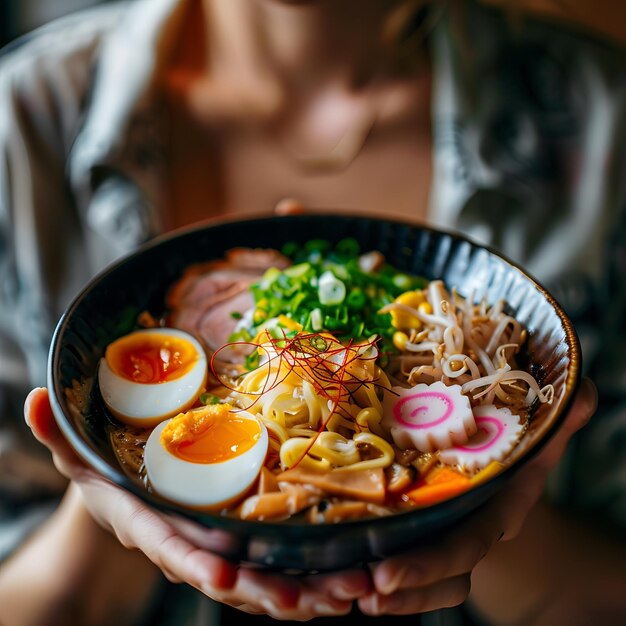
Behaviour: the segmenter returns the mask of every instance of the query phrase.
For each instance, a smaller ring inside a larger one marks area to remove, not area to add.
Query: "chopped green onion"
[[[402,290],[409,290],[411,286],[412,282],[410,277],[405,274],[399,274],[401,273],[395,275],[392,279],[394,285]]]
[[[253,336],[249,329],[243,328],[233,333],[229,336],[228,341],[232,343],[239,342],[248,342],[252,340]]]
[[[231,336],[230,341],[252,341],[259,331],[272,326],[271,335],[276,339],[290,339],[297,335],[297,331],[282,328],[275,320],[283,314],[301,325],[305,333],[331,332],[340,340],[354,339],[358,340],[375,335],[381,338],[379,350],[395,352],[392,341],[394,330],[390,314],[381,315],[377,312],[405,291],[424,287],[426,283],[423,279],[409,275],[387,264],[375,271],[367,272],[359,267],[360,246],[355,238],[345,238],[333,248],[328,241],[318,239],[303,243],[288,243],[283,248],[283,252],[291,258],[294,264],[282,271],[276,268],[267,270],[261,280],[250,287],[256,304],[250,315],[232,315],[236,319],[241,319],[240,329]],[[248,367],[253,367],[253,356],[248,363]]]
[[[350,292],[346,300],[348,307],[355,309],[360,309],[365,305],[366,301],[366,296],[360,288],[353,288]]]
[[[360,246],[356,239],[352,238],[347,238],[342,240],[337,244],[336,249],[339,254],[344,255],[349,257],[353,257],[358,255],[360,251]]]
[[[260,356],[258,350],[256,350],[245,358],[245,367],[249,370],[253,370],[259,367],[260,360]]]
[[[351,333],[354,338],[359,338],[364,336],[365,325],[363,321],[358,322],[353,328]]]
[[[311,270],[311,265],[308,263],[299,263],[301,264],[294,265],[285,269],[283,272],[285,275],[291,278],[299,278],[304,276],[307,272]]]
[[[265,271],[260,283],[262,289],[267,289],[271,286],[273,282],[281,276],[281,272],[278,268],[272,267]]]
[[[319,352],[325,352],[328,348],[328,341],[324,338],[320,336],[311,337],[309,341],[311,346]]]
[[[316,332],[323,330],[323,315],[321,309],[317,307],[311,311],[310,319],[311,329]]]
[[[289,304],[289,308],[291,312],[296,312],[301,304],[305,301],[307,296],[304,291],[300,291],[292,298]]]
[[[322,239],[312,239],[305,243],[304,250],[309,253],[314,252],[325,253],[329,251],[330,247],[329,241]]]
[[[266,328],[266,329],[270,336],[274,339],[282,339],[285,335],[283,327],[280,325],[273,325],[275,326],[270,326]]]
[[[221,399],[217,396],[210,393],[206,392],[201,394],[199,398],[200,402],[204,405],[213,405],[221,403]]]
[[[322,305],[331,305],[340,304],[344,300],[346,293],[346,288],[344,283],[340,280],[330,271],[326,271],[319,277],[318,288],[318,294],[319,300]]]
[[[350,274],[347,267],[345,263],[331,263],[333,264],[328,264],[327,269],[332,271],[333,274],[338,278],[344,281],[350,279]]]
[[[297,243],[293,242],[287,242],[283,247],[281,251],[284,256],[290,257],[294,257],[298,252],[300,247]]]

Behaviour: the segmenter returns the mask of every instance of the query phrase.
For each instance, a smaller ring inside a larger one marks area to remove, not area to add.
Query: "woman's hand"
[[[85,505],[96,520],[115,535],[125,547],[140,550],[172,581],[188,583],[212,598],[251,613],[266,613],[277,619],[303,620],[324,615],[341,615],[350,611],[353,600],[370,591],[371,585],[369,573],[361,570],[348,571],[337,574],[313,576],[299,578],[278,575],[240,567],[191,543],[179,534],[165,516],[147,506],[139,499],[104,479],[82,462],[65,440],[55,423],[46,389],[39,388],[30,392],[25,405],[25,418],[37,439],[51,450],[56,467],[79,488]]]
[[[564,424],[540,454],[521,469],[503,491],[461,525],[434,545],[417,549],[409,553],[387,559],[371,567],[374,590],[358,600],[359,609],[368,614],[412,614],[458,605],[466,599],[470,589],[470,576],[473,569],[497,541],[515,539],[527,515],[539,499],[547,476],[562,456],[571,437],[586,424],[596,410],[597,394],[593,383],[585,379]]]

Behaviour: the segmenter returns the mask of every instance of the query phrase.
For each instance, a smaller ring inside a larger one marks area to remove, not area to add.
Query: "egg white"
[[[103,357],[100,361],[98,372],[98,380],[102,398],[109,411],[119,419],[128,424],[141,427],[150,427],[191,407],[203,389],[207,378],[207,359],[203,347],[193,336],[180,330],[167,328],[139,330],[132,333],[161,334],[186,340],[193,345],[198,358],[189,371],[176,379],[160,383],[146,384],[131,381],[115,373]]]
[[[264,462],[268,447],[268,434],[265,425],[249,413],[238,412],[237,417],[256,420],[261,430],[259,440],[249,449],[240,455],[225,461],[207,464],[186,461],[173,455],[161,444],[160,437],[169,420],[161,423],[151,433],[147,441],[144,453],[144,462],[148,478],[154,490],[160,495],[179,504],[199,508],[217,508],[229,505],[252,485],[259,474]]]

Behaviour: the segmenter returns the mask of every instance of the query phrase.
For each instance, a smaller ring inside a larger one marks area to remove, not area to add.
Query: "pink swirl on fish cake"
[[[512,450],[519,440],[524,428],[520,421],[518,416],[513,414],[507,407],[499,408],[493,405],[484,405],[474,408],[474,416],[478,430],[466,443],[441,451],[439,455],[441,461],[449,465],[459,466],[470,471],[482,469],[494,461],[504,461],[506,457]]]
[[[423,429],[436,426],[447,420],[451,416],[454,409],[454,403],[448,394],[437,392],[421,392],[401,398],[395,405],[393,409],[394,416],[397,422],[409,428]],[[432,404],[426,403],[411,409],[410,405],[414,400],[429,399],[437,400],[444,404],[445,408],[443,414],[439,417],[427,422],[423,422],[422,419],[430,417]],[[410,421],[404,418],[407,410],[402,411],[404,406],[409,404],[409,417],[414,418],[419,414],[421,414],[419,418],[415,421]]]
[[[495,418],[482,416],[475,416],[477,427],[477,432],[468,442],[465,446],[457,446],[458,450],[473,452],[481,452],[488,449],[497,439],[501,437],[504,432],[505,428],[501,421]]]

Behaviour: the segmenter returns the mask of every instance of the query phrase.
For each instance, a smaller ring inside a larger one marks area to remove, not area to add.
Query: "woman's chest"
[[[294,198],[306,206],[316,209],[392,214],[417,219],[426,218],[432,171],[430,128],[416,119],[393,128],[371,128],[364,140],[352,150],[338,150],[331,144],[327,150],[308,153],[306,148],[268,132],[253,131],[223,132],[179,125],[168,146],[167,160],[168,226],[177,227],[217,215],[247,212],[270,211],[284,198]]]

